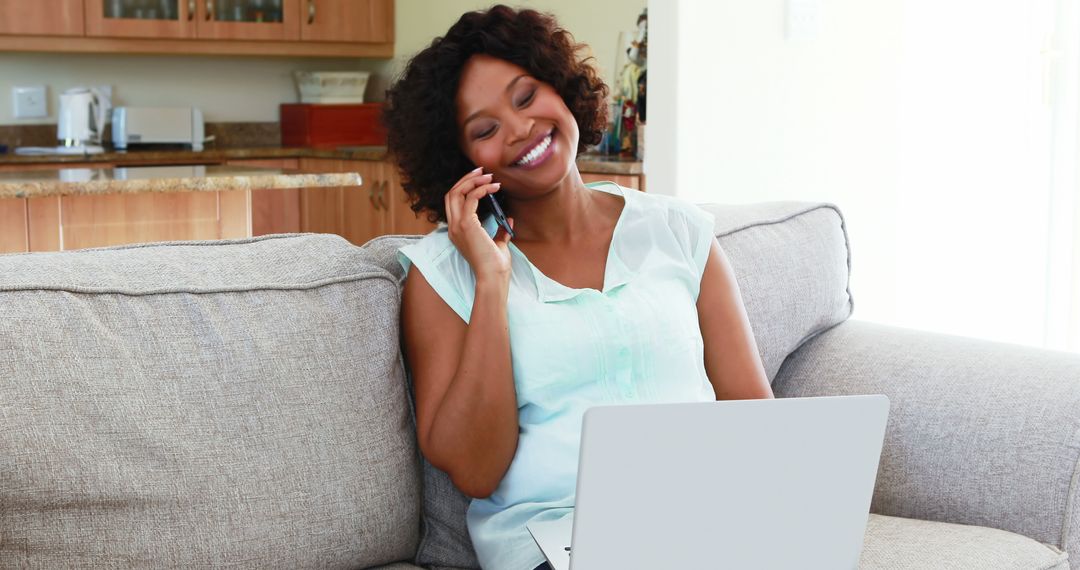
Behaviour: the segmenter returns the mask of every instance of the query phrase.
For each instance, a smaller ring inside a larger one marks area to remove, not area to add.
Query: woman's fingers
[[[490,183],[493,175],[489,174],[475,175],[473,170],[459,181],[447,194],[445,198],[447,214],[448,224],[452,224],[451,220],[457,220],[459,223],[464,221],[468,215],[475,212],[475,205],[472,210],[467,210],[465,203],[467,193],[473,191],[479,186]]]
[[[497,230],[495,238],[494,238],[496,242],[503,245],[507,245],[511,239],[509,233],[500,225]],[[511,217],[507,217],[507,222],[512,230],[514,226],[513,218]]]
[[[448,226],[452,226],[454,217],[453,216],[452,210],[450,202],[450,192],[447,192],[444,196],[444,208],[446,220]]]
[[[478,208],[478,203],[484,196],[498,191],[501,183],[492,183],[479,186],[471,190],[466,194],[463,206],[463,212],[467,214],[475,213]]]

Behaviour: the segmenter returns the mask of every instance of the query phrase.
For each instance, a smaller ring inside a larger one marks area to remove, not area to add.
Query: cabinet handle
[[[376,200],[375,193],[378,187],[378,182],[368,186],[369,200],[374,210],[379,210],[379,205]]]
[[[381,205],[383,210],[389,211],[389,203],[387,198],[389,183],[389,181],[382,181],[382,189],[379,196]]]
[[[308,0],[308,23],[309,25],[314,23],[316,16],[316,8],[314,0]]]
[[[190,21],[194,20],[196,9],[196,0],[188,0],[187,7],[188,11],[187,20]]]
[[[210,21],[213,17],[213,13],[214,5],[213,0],[205,0],[205,7],[206,11],[205,20]]]

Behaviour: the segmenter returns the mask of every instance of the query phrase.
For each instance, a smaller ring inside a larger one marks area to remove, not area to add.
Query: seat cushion
[[[830,204],[795,202],[769,202],[745,205],[706,204],[701,207],[715,216],[714,233],[731,261],[767,375],[772,380],[786,357],[809,339],[847,319],[851,314],[853,302],[848,289],[850,262],[844,219],[838,209]],[[474,569],[479,567],[466,526],[465,515],[469,500],[455,488],[447,475],[424,461],[424,511],[420,545],[415,563],[426,566]],[[396,249],[420,239],[415,236],[385,236],[374,239],[363,246],[378,264],[402,280],[403,272],[396,259]]]
[[[0,560],[5,567],[127,567],[356,568],[413,559],[419,538],[420,472],[398,344],[398,290],[395,278],[371,263],[364,252],[338,236],[307,234],[236,240],[164,243],[52,253],[0,255]]]
[[[930,568],[948,570],[1069,570],[1068,555],[1060,549],[1008,531],[984,527],[894,517],[870,514],[859,565],[860,570],[922,570]]]

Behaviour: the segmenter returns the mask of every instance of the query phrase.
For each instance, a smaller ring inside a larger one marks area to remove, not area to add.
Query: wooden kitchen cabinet
[[[373,238],[386,233],[387,220],[374,193],[381,177],[382,162],[303,158],[300,162],[301,170],[316,172],[358,172],[361,178],[361,187],[306,188],[301,190],[300,211],[301,232],[329,233],[340,235],[356,245],[360,245]]]
[[[300,214],[300,189],[294,188],[284,189],[260,189],[251,191],[251,236],[284,233],[296,233],[301,231]],[[231,160],[226,163],[232,165],[293,170],[299,169],[299,160],[294,158],[286,159],[253,159]]]
[[[180,240],[208,240],[247,237],[248,204],[245,190],[216,192],[134,193],[91,195],[52,196],[27,199],[28,251],[57,251],[135,243]]]
[[[9,253],[29,252],[27,226],[27,200],[18,198],[0,199],[0,254]]]
[[[148,2],[133,0],[86,0],[86,27],[88,36],[132,38],[192,38],[224,40],[299,41],[299,0],[167,0]]]
[[[300,28],[300,36],[303,41],[366,43],[394,43],[394,0],[300,0],[303,23]]]
[[[387,0],[0,0],[0,51],[170,54],[245,55],[303,57],[366,57],[389,58],[394,56],[394,1]],[[57,35],[64,36],[64,41],[56,41]]]
[[[197,0],[197,37],[204,39],[296,41],[300,39],[300,0]]]
[[[300,162],[301,170],[317,172],[356,172],[361,175],[362,187],[320,188],[301,190],[301,231],[338,234],[359,246],[380,235],[393,234],[422,234],[431,231],[436,225],[415,216],[404,201],[404,192],[401,188],[393,165],[385,161],[340,160],[303,158]]]
[[[133,38],[192,38],[196,36],[195,15],[196,2],[191,0],[168,0],[150,3],[130,0],[84,0],[86,35],[92,37]]]
[[[84,3],[80,0],[0,0],[0,35],[29,34],[48,36],[81,36],[85,33],[84,22]]]

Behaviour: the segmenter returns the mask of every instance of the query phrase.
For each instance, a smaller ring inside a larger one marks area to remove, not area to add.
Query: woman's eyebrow
[[[521,74],[513,79],[507,86],[504,91],[510,91],[517,82],[521,79],[528,76],[527,74]],[[484,110],[478,110],[469,115],[462,123],[463,126],[467,124]]]

